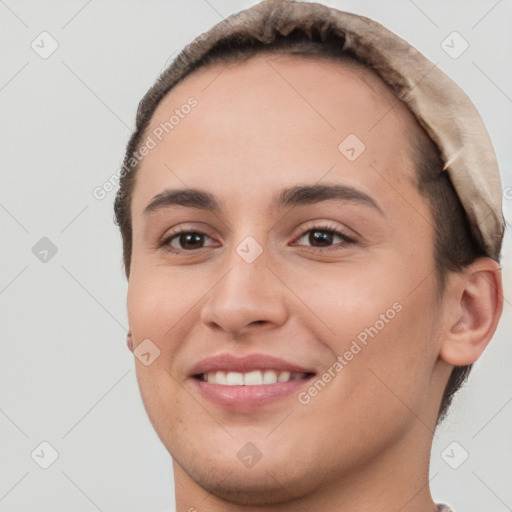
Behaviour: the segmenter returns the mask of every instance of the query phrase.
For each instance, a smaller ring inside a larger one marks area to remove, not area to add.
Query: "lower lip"
[[[194,382],[202,396],[215,404],[228,409],[245,410],[251,409],[269,404],[294,393],[298,393],[313,377],[313,376],[302,379],[280,383],[260,385],[248,385],[233,386],[211,383],[193,378]]]

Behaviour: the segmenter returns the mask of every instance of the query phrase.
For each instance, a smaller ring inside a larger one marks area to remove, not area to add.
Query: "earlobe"
[[[131,352],[133,352],[133,341],[131,331],[129,330],[127,334],[127,339],[126,337],[127,345],[128,347]]]
[[[498,263],[491,259],[486,257],[478,259],[457,275],[457,282],[452,299],[459,301],[454,310],[458,312],[452,319],[443,341],[440,353],[441,359],[455,366],[460,366],[472,364],[478,359],[488,344],[496,330],[503,307],[503,296],[501,272]]]

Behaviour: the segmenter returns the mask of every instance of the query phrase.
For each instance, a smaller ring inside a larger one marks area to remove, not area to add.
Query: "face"
[[[133,249],[128,292],[128,311],[135,351],[137,376],[144,405],[155,429],[174,460],[175,479],[184,486],[198,485],[215,495],[239,503],[268,503],[306,494],[364,468],[370,472],[393,454],[416,453],[427,458],[442,387],[438,373],[440,303],[436,300],[432,221],[427,204],[417,190],[408,137],[421,133],[412,115],[373,74],[348,64],[298,57],[261,55],[242,63],[210,67],[193,73],[168,94],[156,110],[146,134],[156,143],[140,163],[132,200]],[[175,192],[195,188],[199,193]]]

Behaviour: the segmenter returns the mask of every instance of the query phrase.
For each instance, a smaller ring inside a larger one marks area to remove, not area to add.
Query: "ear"
[[[130,329],[127,334],[127,339],[126,337],[127,343],[127,345],[130,351],[133,352],[133,341],[131,331]]]
[[[475,362],[483,352],[496,330],[503,307],[503,294],[501,273],[498,263],[488,257],[481,257],[462,271],[451,275],[447,287],[447,300],[451,303],[448,308],[450,312],[448,319],[447,331],[441,346],[440,355],[441,359],[455,366],[469,365]]]

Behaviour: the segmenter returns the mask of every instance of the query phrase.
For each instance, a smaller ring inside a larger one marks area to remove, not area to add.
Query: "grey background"
[[[258,2],[226,0],[122,1],[79,0],[55,1],[0,0],[0,136],[2,185],[0,191],[1,253],[0,276],[1,337],[0,378],[0,511],[171,511],[174,503],[171,460],[146,417],[136,383],[133,358],[125,346],[127,323],[125,308],[126,283],[122,269],[120,236],[113,222],[113,190],[102,200],[94,199],[92,189],[103,184],[120,167],[125,145],[132,130],[137,103],[171,57],[192,39],[229,14]],[[511,126],[512,112],[511,30],[512,6],[511,1],[346,0],[323,3],[374,18],[413,44],[464,88],[479,109],[494,142],[503,177],[505,216],[512,220]],[[504,512],[512,509],[512,384],[510,335],[512,331],[512,240],[507,233],[503,260],[506,303],[498,332],[480,361],[476,364],[468,386],[457,397],[449,418],[437,431],[432,453],[431,486],[435,501],[449,503],[456,512]],[[469,43],[469,48],[455,60],[440,45],[455,30]],[[45,30],[58,42],[58,49],[44,60],[30,45]],[[39,465],[51,462],[51,449],[42,442],[48,442],[58,453],[58,459],[46,470]],[[46,236],[58,251],[53,256],[48,241],[39,241]],[[47,248],[46,262],[40,260]]]

